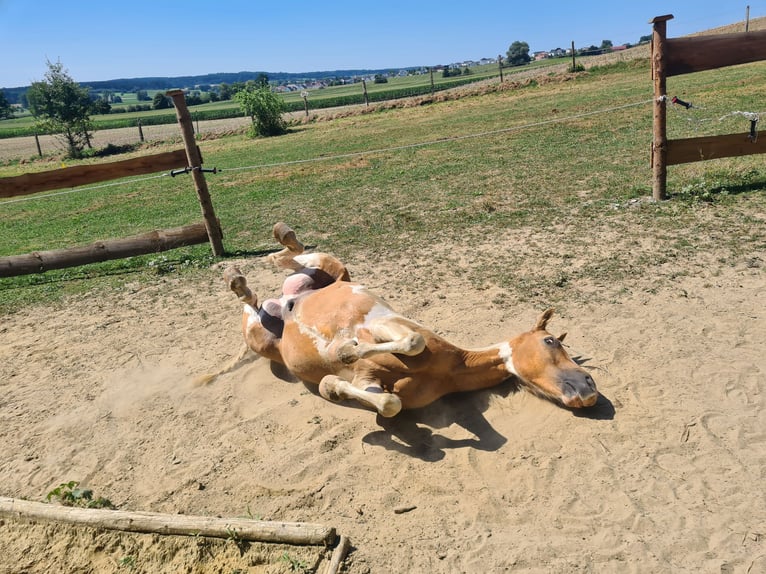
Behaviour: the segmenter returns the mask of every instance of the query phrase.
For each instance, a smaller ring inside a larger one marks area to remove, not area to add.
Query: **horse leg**
[[[304,252],[304,245],[298,240],[294,231],[289,226],[282,222],[277,222],[273,228],[273,234],[276,241],[285,247],[281,251],[269,255],[268,259],[275,264],[278,268],[296,271],[301,269],[304,266],[295,261],[295,257]]]
[[[401,401],[398,396],[384,391],[378,382],[363,378],[355,377],[353,383],[334,375],[325,375],[319,385],[319,392],[322,397],[333,402],[339,402],[344,400],[353,399],[364,405],[377,411],[381,416],[389,418],[394,416],[400,412],[402,407]],[[360,388],[363,384],[365,388]]]
[[[227,268],[224,272],[224,280],[232,291],[238,296],[241,301],[255,308],[257,304],[257,296],[248,288],[246,279],[238,267],[233,266]]]
[[[422,353],[426,346],[424,336],[410,326],[391,318],[377,319],[367,327],[375,342],[366,342],[352,339],[340,345],[337,350],[337,356],[343,363],[348,364],[378,354],[390,353],[414,356]]]

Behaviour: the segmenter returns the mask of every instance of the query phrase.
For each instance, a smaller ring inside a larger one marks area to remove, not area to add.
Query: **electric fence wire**
[[[516,126],[462,135],[453,136],[409,144],[347,153],[288,161],[227,168],[217,168],[218,172],[228,172],[263,169],[345,159],[367,155],[373,155],[418,148],[471,139],[486,137],[519,131],[611,113],[652,103],[654,99],[650,99],[558,118],[550,119]],[[94,186],[77,188],[43,195],[28,196],[4,201],[0,201],[0,206],[26,201],[51,198],[69,194],[95,190],[114,186],[125,185],[168,177],[168,172],[158,175],[141,178],[125,180]]]

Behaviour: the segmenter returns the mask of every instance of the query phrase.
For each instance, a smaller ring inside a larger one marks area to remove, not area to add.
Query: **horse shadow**
[[[488,390],[448,395],[423,408],[404,411],[392,418],[386,418],[378,415],[377,422],[382,429],[368,433],[362,439],[365,444],[378,446],[429,462],[436,462],[445,458],[447,450],[467,448],[483,451],[497,451],[509,440],[491,425],[484,415],[493,397],[504,397],[523,391],[519,383],[511,379],[498,386]],[[596,405],[585,409],[568,409],[574,416],[596,420],[613,420],[615,412],[614,406],[606,396],[600,394]],[[454,424],[459,426],[472,436],[455,440],[441,434],[438,430],[447,428]]]
[[[404,411],[392,418],[386,418],[378,415],[376,421],[381,429],[369,433],[362,438],[365,444],[378,446],[429,462],[437,462],[445,457],[448,450],[466,448],[484,451],[496,451],[504,445],[508,439],[496,430],[487,420],[484,414],[493,395],[503,394],[507,395],[518,390],[518,386],[508,382],[489,391],[480,391],[468,394],[455,394],[446,396],[425,407]],[[472,436],[456,439],[440,434],[440,429],[446,429],[455,424],[459,426]]]
[[[465,393],[456,393],[445,396],[425,407],[403,411],[394,417],[388,418],[377,415],[376,422],[381,428],[365,435],[362,440],[365,444],[377,446],[428,462],[437,462],[445,457],[448,450],[467,448],[483,451],[497,451],[509,440],[491,425],[484,415],[494,397],[504,398],[519,392],[524,392],[522,383],[512,377],[493,388]],[[592,407],[581,409],[560,408],[570,411],[575,417],[596,420],[613,420],[616,411],[611,401],[600,393],[597,403]],[[283,365],[271,361],[271,373],[283,381],[295,384],[302,382]],[[438,431],[449,428],[454,423],[473,436],[457,439],[445,436]],[[369,410],[352,400],[342,402],[343,407]],[[314,385],[303,382],[307,389],[319,398],[318,388]],[[587,361],[578,357],[580,365]]]

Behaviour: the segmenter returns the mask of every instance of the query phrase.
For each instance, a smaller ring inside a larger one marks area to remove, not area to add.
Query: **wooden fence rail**
[[[0,257],[0,277],[8,277],[29,274],[99,262],[165,251],[185,246],[208,242],[208,236],[204,223],[198,223],[173,229],[157,230],[127,238],[98,241],[86,246],[36,252],[20,255]]]
[[[64,168],[35,173],[30,173],[0,179],[0,198],[6,198],[65,188],[72,188],[110,180],[171,170],[175,168],[181,168],[187,165],[186,150],[179,150],[102,164],[73,166]]]
[[[72,188],[114,179],[171,170],[175,168],[189,168],[202,210],[203,222],[171,229],[153,231],[132,237],[100,241],[84,246],[19,255],[0,257],[0,278],[41,272],[145,254],[155,253],[189,245],[210,242],[214,255],[219,256],[224,254],[220,223],[216,218],[202,170],[202,157],[195,143],[191,121],[182,91],[169,91],[174,102],[185,145],[185,149],[102,164],[76,166],[0,179],[0,199],[64,188]]]
[[[664,200],[667,196],[667,166],[671,165],[722,158],[766,153],[766,144],[763,132],[701,137],[673,140],[667,140],[666,113],[668,100],[666,86],[667,77],[766,60],[766,30],[750,32],[667,39],[667,23],[674,15],[657,16],[649,22],[653,25],[651,62],[654,93],[653,134],[651,160],[653,175],[653,197],[657,200]]]

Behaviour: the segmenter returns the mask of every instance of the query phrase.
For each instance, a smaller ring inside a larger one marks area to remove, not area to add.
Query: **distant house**
[[[537,51],[539,52],[534,52],[532,58],[534,61],[538,61],[543,60],[550,57],[549,52],[545,51]]]

